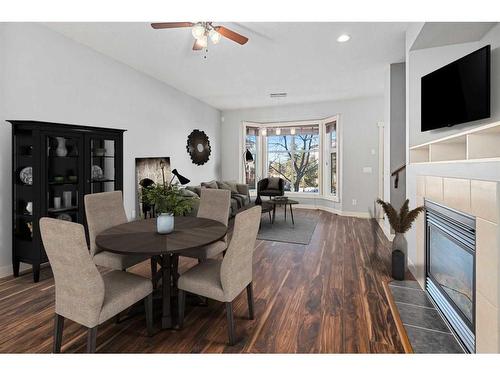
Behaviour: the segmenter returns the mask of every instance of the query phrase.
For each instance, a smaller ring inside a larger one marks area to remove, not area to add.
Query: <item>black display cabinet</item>
[[[33,121],[8,120],[12,125],[12,150],[13,234],[12,247],[13,273],[16,278],[19,274],[20,262],[32,264],[34,281],[39,282],[40,265],[48,260],[42,244],[39,229],[39,219],[44,216],[85,224],[84,195],[92,193],[119,190],[123,190],[123,134],[124,130]]]

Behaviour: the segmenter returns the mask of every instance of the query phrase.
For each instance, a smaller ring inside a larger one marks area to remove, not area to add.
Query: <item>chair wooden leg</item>
[[[60,353],[61,347],[62,339],[64,324],[64,317],[58,314],[55,314],[54,321],[54,328],[53,349],[53,353]]]
[[[157,262],[156,257],[152,257],[151,260],[151,276],[153,285],[153,289],[156,289],[157,287]]]
[[[153,294],[151,294],[144,298],[144,303],[146,319],[147,332],[148,336],[153,336]]]
[[[232,346],[235,344],[234,320],[232,302],[226,302],[225,305],[226,309],[227,323],[228,327],[228,331],[229,345]]]
[[[87,353],[95,353],[96,349],[97,330],[97,326],[95,326],[95,327],[87,329]]]
[[[254,319],[254,306],[253,289],[253,285],[251,281],[246,287],[248,304],[249,315],[249,319],[252,320]]]
[[[181,329],[183,328],[183,324],[185,312],[185,304],[186,292],[183,290],[179,289],[178,294],[178,328]]]

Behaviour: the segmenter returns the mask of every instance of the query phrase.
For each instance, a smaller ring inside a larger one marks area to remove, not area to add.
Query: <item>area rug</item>
[[[261,226],[257,238],[263,240],[282,242],[308,245],[310,242],[314,231],[318,222],[318,220],[314,218],[309,218],[301,215],[298,213],[294,213],[295,225],[292,225],[291,219],[288,215],[286,223],[284,220],[281,213],[277,213],[274,224],[270,223],[269,218],[267,214],[263,214],[261,221]]]

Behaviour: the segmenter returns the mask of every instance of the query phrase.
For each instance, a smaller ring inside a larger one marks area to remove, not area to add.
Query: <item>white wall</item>
[[[15,24],[0,24],[0,172],[3,182],[0,187],[0,276],[11,271],[11,126],[3,120],[10,119],[27,119],[127,129],[124,135],[124,192],[126,211],[129,216],[135,205],[134,158],[148,156],[170,156],[171,165],[195,183],[220,177],[220,112],[213,108],[167,85],[67,38],[43,26],[29,23]],[[212,154],[208,163],[202,166],[193,165],[185,148],[188,134],[195,128],[204,130],[211,139]],[[164,66],[168,70],[168,60]]]
[[[238,138],[241,133],[241,125],[243,121],[266,122],[292,121],[318,119],[339,114],[343,133],[343,153],[341,162],[342,176],[341,202],[337,204],[330,202],[321,203],[331,208],[348,212],[357,212],[366,213],[373,210],[374,202],[378,195],[378,130],[377,123],[383,120],[383,96],[375,97],[338,101],[237,110],[225,111],[221,114],[223,118],[221,138],[222,150],[222,179],[238,179],[239,172],[240,154]],[[300,199],[301,203],[308,204],[318,204],[317,200],[309,199]],[[362,173],[365,166],[372,167],[372,174]],[[357,206],[352,205],[352,199],[357,199]]]
[[[413,51],[408,51],[411,46],[410,36],[407,32],[407,88],[407,100],[409,104],[407,112],[407,147],[459,132],[483,124],[500,120],[500,26],[496,26],[478,42],[460,44]],[[420,78],[424,75],[469,53],[487,44],[491,44],[492,48],[491,65],[491,118],[466,124],[458,125],[448,129],[433,131],[424,133],[420,132]],[[500,163],[495,162],[487,163],[456,163],[409,165],[407,169],[406,192],[413,208],[416,198],[416,176],[421,175],[428,175],[500,181]],[[409,249],[409,261],[415,263],[416,234],[414,227],[407,235]],[[413,40],[416,35],[412,34]]]
[[[406,125],[405,80],[405,63],[398,63],[396,64],[391,64],[390,101],[390,168],[391,172],[406,164]],[[400,207],[406,198],[406,171],[402,170],[399,174],[399,180],[397,190],[394,186],[395,177],[392,177],[390,189],[390,201],[396,207]]]
[[[394,186],[395,177],[391,177],[392,170],[393,171],[406,163],[406,116],[405,63],[395,63],[388,66],[386,71],[384,97],[384,201],[390,201],[396,208],[400,207],[406,198],[406,170],[402,170],[399,174],[399,180],[397,190]],[[383,228],[386,234],[391,233],[390,225],[386,216],[384,215]]]

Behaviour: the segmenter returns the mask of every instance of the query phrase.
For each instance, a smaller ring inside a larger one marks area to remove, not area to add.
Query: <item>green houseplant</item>
[[[420,213],[424,211],[423,205],[412,210],[409,210],[409,198],[405,201],[398,212],[391,204],[378,198],[377,203],[381,205],[395,234],[392,244],[392,250],[399,250],[404,253],[405,261],[405,273],[407,269],[408,248],[407,241],[404,234],[410,229],[413,223],[417,218]]]
[[[181,216],[190,212],[192,208],[192,201],[184,198],[179,188],[175,185],[158,184],[154,184],[142,190],[142,201],[153,206],[157,215],[157,231],[161,234],[166,234],[172,232],[174,228],[174,216]]]

